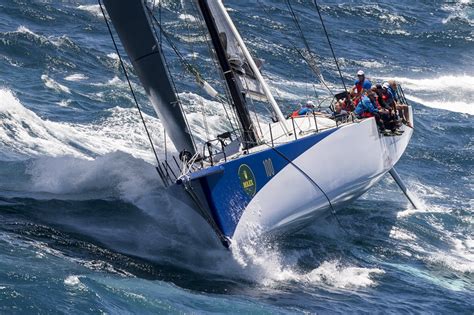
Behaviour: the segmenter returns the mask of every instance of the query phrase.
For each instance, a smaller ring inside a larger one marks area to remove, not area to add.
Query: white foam
[[[411,35],[411,33],[405,30],[401,29],[384,29],[386,30],[382,30],[383,35],[384,34],[395,35],[400,35],[407,36]]]
[[[70,276],[69,276],[64,280],[64,284],[68,286],[79,286],[81,283],[78,276],[72,275]]]
[[[437,101],[423,99],[409,94],[406,94],[407,99],[408,99],[421,104],[428,107],[439,109],[447,110],[455,112],[463,113],[471,115],[474,115],[474,103],[469,103],[458,101],[454,101],[454,102],[449,99],[442,101],[437,100]]]
[[[3,55],[1,56],[0,57],[1,58],[7,61],[9,65],[13,66],[14,67],[22,67],[22,63],[20,63],[20,62],[13,59],[7,56]]]
[[[395,14],[383,13],[385,14],[380,15],[380,18],[389,22],[390,23],[394,24],[399,25],[402,23],[407,23],[407,20],[402,16]]]
[[[27,34],[37,37],[39,37],[39,36],[27,28],[26,26],[20,25],[17,29],[17,31],[15,32]]]
[[[115,53],[111,53],[107,54],[107,57],[114,60],[119,60],[119,58],[118,54],[114,52]]]
[[[41,44],[49,43],[53,43],[45,36],[39,35],[35,33],[26,27],[26,26],[21,25],[17,28],[16,33],[25,34],[26,34],[36,39],[36,40],[40,41]]]
[[[395,226],[391,228],[390,235],[391,238],[406,241],[415,241],[417,238],[418,237],[414,234],[408,231]]]
[[[88,159],[115,151],[121,151],[151,162],[153,158],[148,139],[142,125],[138,111],[134,108],[125,108],[117,107],[107,110],[106,118],[86,124],[81,124],[54,122],[42,119],[32,111],[25,108],[10,90],[0,89],[0,113],[3,117],[0,127],[0,143],[6,146],[11,152],[27,156],[71,156]],[[222,118],[223,112],[221,103],[209,101],[193,93],[183,93],[179,95],[184,104],[188,119],[198,142],[214,137],[218,134],[230,129],[226,120]],[[144,113],[144,117],[160,156],[164,154],[163,128],[158,118],[153,117]],[[45,83],[62,92],[65,89],[58,86],[49,77],[44,76]],[[106,83],[113,86],[126,84],[116,77]],[[206,112],[206,119],[208,130],[204,127],[202,109]],[[169,140],[167,144],[170,153],[175,152],[172,144]],[[69,104],[67,99],[59,104],[64,106]]]
[[[206,141],[206,139],[213,139],[217,138],[217,135],[223,132],[231,129],[227,119],[223,119],[224,111],[221,103],[213,101],[210,101],[194,93],[180,93],[179,96],[181,100],[186,104],[187,119],[195,137],[201,141]],[[205,116],[202,114],[204,110]],[[208,128],[206,131],[206,125]]]
[[[76,73],[65,77],[64,79],[68,81],[72,81],[74,82],[79,81],[86,80],[89,78],[85,75],[80,73]]]
[[[147,0],[147,3],[150,5],[156,6],[160,4],[161,0]]]
[[[136,109],[122,108],[118,107],[108,110],[110,116],[98,122],[87,124],[78,124],[54,122],[42,119],[32,111],[25,108],[15,96],[8,90],[0,89],[0,113],[2,120],[0,127],[0,141],[9,151],[26,156],[72,156],[81,158],[90,159],[96,156],[119,150],[147,160],[152,160],[152,155],[149,148],[148,140],[144,132]],[[152,135],[160,139],[163,131],[158,119],[145,115]],[[162,144],[158,142],[154,144],[160,150]]]
[[[59,102],[57,104],[62,107],[68,107],[71,102],[71,100],[69,99],[65,100],[62,100]]]
[[[44,45],[45,44],[50,44],[59,47],[64,44],[67,43],[71,44],[72,43],[68,37],[64,35],[59,37],[51,36],[46,36],[37,34],[25,26],[21,25],[20,25],[14,33],[26,34],[30,37],[31,37],[40,42],[40,44]]]
[[[382,68],[385,66],[381,62],[373,60],[374,61],[355,61],[357,64],[365,68]]]
[[[305,276],[308,280],[308,282],[324,283],[339,288],[351,288],[372,286],[376,284],[373,276],[386,273],[382,269],[376,268],[363,268],[351,266],[343,266],[337,261],[331,261],[329,262],[325,262]]]
[[[30,162],[27,169],[27,174],[30,175],[30,190],[33,191],[62,195],[79,195],[88,192],[96,192],[104,198],[108,198],[113,197],[123,199],[133,203],[138,198],[144,195],[152,189],[158,187],[159,183],[155,171],[151,165],[124,153],[118,152],[105,154],[92,160],[88,160],[71,157],[46,157],[38,158]]]
[[[474,26],[474,20],[472,17],[472,0],[458,0],[456,1],[452,1],[448,2],[441,6],[444,11],[449,13],[448,17],[444,18],[441,23],[445,24],[452,22],[450,21],[460,20],[468,23],[469,25]]]
[[[407,201],[407,209],[403,211],[397,212],[397,218],[401,219],[408,216],[424,213],[449,213],[453,210],[447,208],[440,205],[436,205],[431,204],[426,201],[430,198],[446,198],[447,194],[446,194],[439,188],[426,185],[418,181],[413,181],[415,182],[410,183],[408,187],[413,196],[416,200],[417,204],[422,207],[419,209],[413,209],[411,205]]]
[[[474,241],[469,234],[466,238],[464,235],[454,235],[452,232],[442,229],[441,233],[443,233],[445,238],[451,246],[451,248],[448,252],[440,251],[430,254],[428,259],[431,263],[440,264],[447,267],[452,270],[464,273],[474,274]]]
[[[254,226],[250,231],[245,240],[241,240],[233,243],[231,249],[233,258],[238,265],[234,267],[228,263],[226,264],[227,272],[235,272],[239,271],[251,280],[270,287],[293,281],[307,284],[319,286],[323,284],[333,288],[342,289],[356,289],[376,285],[373,275],[382,274],[385,272],[378,268],[366,268],[346,265],[336,260],[322,262],[318,267],[308,272],[302,272],[297,266],[299,258],[306,255],[313,255],[311,251],[297,251],[283,255],[270,247],[265,246],[265,240],[260,236],[260,227]]]
[[[442,76],[431,78],[416,79],[403,77],[396,77],[390,78],[386,77],[385,79],[392,79],[398,82],[402,83],[403,87],[409,89],[413,91],[432,91],[434,92],[454,90],[461,92],[470,93],[474,92],[474,76],[464,74],[456,76],[452,75]]]
[[[314,98],[315,94],[314,93],[315,90],[324,98],[328,93],[327,89],[320,84],[313,80],[308,82],[289,80],[283,78],[276,75],[272,75],[267,77],[272,91],[275,96],[281,98],[298,102],[305,100],[308,100],[308,98]],[[336,87],[329,82],[327,82],[330,88],[334,89]],[[298,104],[294,104],[293,107],[296,105]]]
[[[193,15],[187,14],[180,14],[178,17],[179,19],[184,21],[193,23],[197,21],[197,20]]]
[[[49,77],[50,76],[44,74],[41,77],[45,85],[45,86],[58,92],[63,92],[69,94],[71,94],[71,92],[69,88],[57,82],[53,79]]]
[[[102,13],[99,5],[97,4],[93,4],[95,5],[79,5],[77,8],[77,9],[88,12],[89,13],[97,17],[102,17]]]
[[[74,138],[75,130],[67,124],[52,122],[43,120],[33,112],[23,107],[17,98],[8,90],[0,89],[0,114],[2,117],[2,123],[0,126],[0,143],[10,150],[14,152],[26,155],[42,155],[42,154],[54,156],[71,155],[84,157],[86,156],[67,143],[70,139],[68,137]]]
[[[474,94],[474,76],[464,74],[456,76],[451,75],[432,78],[417,79],[401,77],[390,78],[386,77],[381,79],[393,79],[400,83],[406,92],[406,97],[411,100],[429,107],[474,115],[474,105],[472,97]]]

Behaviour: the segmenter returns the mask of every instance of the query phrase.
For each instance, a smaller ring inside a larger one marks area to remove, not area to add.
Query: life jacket
[[[299,117],[300,115],[299,116],[300,109],[297,110],[291,113],[290,117],[293,118]]]
[[[362,92],[363,88],[364,81],[362,82],[360,82],[360,81],[355,84],[355,85],[357,92],[357,94],[360,94]]]
[[[376,97],[376,102],[375,100],[376,106],[379,110],[383,108],[382,107],[380,104],[378,97]]]
[[[356,96],[353,100],[352,98],[352,105],[355,109],[359,103],[360,102],[362,97],[361,96],[363,95],[358,95],[360,96]]]

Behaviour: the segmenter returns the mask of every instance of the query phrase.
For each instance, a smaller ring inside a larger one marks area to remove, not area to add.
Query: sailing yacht
[[[373,186],[389,171],[396,177],[394,167],[404,152],[414,129],[402,126],[403,135],[387,137],[380,134],[374,118],[345,120],[340,122],[323,115],[314,114],[289,119],[285,118],[261,74],[258,61],[252,57],[226,10],[221,0],[195,0],[207,29],[210,42],[231,98],[232,107],[239,127],[202,143],[196,143],[186,119],[165,60],[153,22],[153,15],[144,0],[101,0],[142,85],[172,142],[180,154],[174,161],[159,162],[157,169],[163,181],[170,189],[183,191],[183,201],[191,205],[206,221],[227,248],[235,240],[241,240],[255,234],[276,235],[297,230],[312,222],[320,216],[335,212],[362,195]],[[248,102],[251,98],[265,100],[271,105],[274,122],[258,127],[252,119],[248,107]],[[200,84],[211,96],[219,94],[206,82],[200,79]],[[411,127],[414,125],[410,106]]]

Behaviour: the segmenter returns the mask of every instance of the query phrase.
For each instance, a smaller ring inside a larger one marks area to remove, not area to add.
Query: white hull
[[[359,197],[379,181],[398,161],[408,145],[413,132],[413,128],[403,127],[404,133],[400,136],[382,136],[378,130],[374,119],[367,119],[360,122],[345,125],[329,136],[308,149],[273,177],[252,199],[244,211],[240,219],[232,238],[236,240],[242,239],[254,234],[256,229],[264,233],[291,230],[303,226],[316,217],[327,213],[331,208],[328,201],[328,197],[334,209],[339,208]]]

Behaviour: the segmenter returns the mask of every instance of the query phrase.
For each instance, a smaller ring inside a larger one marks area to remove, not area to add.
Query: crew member
[[[357,78],[354,82],[354,86],[351,90],[351,96],[353,96],[353,100],[356,105],[358,104],[365,91],[369,90],[372,86],[372,84],[370,80],[365,77],[365,74],[363,70],[359,70],[357,73]]]
[[[380,131],[385,135],[390,135],[389,131],[386,130],[379,111],[376,105],[376,94],[369,89],[363,97],[362,97],[354,111],[358,118],[363,118],[374,117],[378,126]]]

